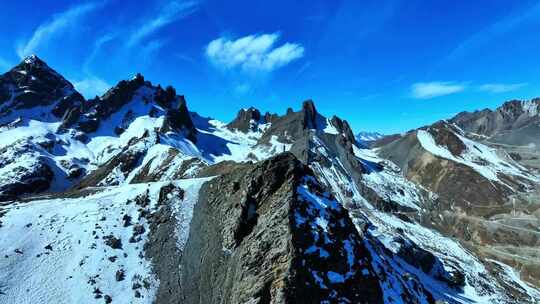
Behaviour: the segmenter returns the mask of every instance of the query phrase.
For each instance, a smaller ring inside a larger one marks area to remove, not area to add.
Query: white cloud
[[[81,93],[84,97],[88,99],[93,98],[96,96],[100,96],[108,90],[111,86],[106,82],[102,79],[95,77],[91,77],[93,78],[83,79],[84,80],[74,82],[74,86],[77,91]]]
[[[35,52],[40,45],[62,30],[73,25],[85,14],[90,12],[98,7],[98,3],[86,3],[81,5],[75,6],[64,12],[55,15],[51,20],[40,25],[34,32],[31,38],[27,41],[19,45],[16,50],[19,57],[22,58]]]
[[[198,2],[194,1],[188,1],[182,2],[174,1],[169,3],[160,10],[157,17],[153,17],[147,20],[144,24],[131,34],[128,40],[127,45],[128,47],[132,47],[136,45],[144,39],[161,28],[177,20],[189,16],[197,10]]]
[[[279,34],[275,33],[273,34],[251,35],[234,40],[229,40],[225,38],[219,38],[212,41],[206,46],[206,55],[216,66],[230,69],[238,67],[246,71],[264,71],[269,72],[284,66],[289,63],[304,56],[304,49],[300,44],[292,43],[286,43],[278,47],[274,47],[275,42],[279,39]]]
[[[429,99],[441,96],[449,95],[455,93],[462,92],[466,87],[464,84],[452,82],[423,82],[421,83],[416,83],[412,85],[412,97],[419,99]]]
[[[514,91],[527,85],[527,83],[503,84],[505,83],[492,83],[488,84],[484,84],[479,87],[480,90],[485,92],[494,93],[502,93]]]

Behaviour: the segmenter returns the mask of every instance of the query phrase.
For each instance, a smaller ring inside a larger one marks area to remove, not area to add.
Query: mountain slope
[[[526,101],[514,100],[506,102],[501,106],[493,110],[486,109],[481,111],[471,112],[463,112],[455,116],[451,121],[483,143],[501,148],[507,151],[516,159],[525,165],[532,168],[540,169],[540,137],[537,135],[540,134],[540,100],[539,98]]]
[[[539,176],[519,163],[504,150],[499,147],[491,147],[470,138],[476,138],[450,122],[440,122],[421,129],[411,131],[398,139],[378,149],[378,155],[392,160],[401,167],[408,178],[439,195],[439,203],[419,218],[421,222],[448,235],[458,237],[469,247],[485,257],[502,260],[520,269],[523,277],[537,285],[540,278],[539,260],[534,248],[538,246],[538,211]]]
[[[264,114],[253,108],[239,111],[237,118],[227,124],[188,111],[185,99],[170,87],[163,89],[138,76],[121,82],[101,97],[68,105],[62,117],[50,116],[41,119],[12,112],[14,118],[0,130],[2,138],[0,170],[11,173],[14,165],[40,174],[19,174],[1,179],[2,201],[0,205],[0,250],[7,253],[0,261],[0,301],[8,303],[89,303],[102,302],[111,303],[412,303],[529,303],[540,300],[539,291],[523,282],[510,267],[448,236],[451,226],[436,224],[442,211],[453,210],[444,191],[453,192],[454,188],[434,188],[424,173],[424,163],[415,161],[418,152],[439,164],[452,164],[450,176],[470,176],[485,195],[506,197],[531,188],[537,180],[526,168],[482,145],[470,141],[461,131],[448,123],[408,134],[403,142],[392,143],[400,154],[387,160],[384,151],[360,147],[348,122],[337,117],[327,118],[318,112],[313,101],[307,100],[297,112],[289,108],[285,114]],[[50,167],[49,174],[40,171],[40,161]],[[441,224],[457,219],[444,213]],[[466,197],[457,205],[467,211]]]
[[[471,113],[465,112],[460,113],[450,120],[455,123],[465,130],[465,131],[487,136],[494,136],[509,131],[515,132],[528,126],[539,122],[540,118],[540,99],[532,99],[534,100],[524,101],[514,100],[506,102],[501,106],[493,110],[487,109]]]

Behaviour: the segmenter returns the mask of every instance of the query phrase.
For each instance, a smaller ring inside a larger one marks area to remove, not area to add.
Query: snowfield
[[[152,303],[158,283],[152,273],[151,261],[145,257],[143,246],[148,240],[148,223],[143,213],[156,211],[160,189],[169,183],[160,182],[147,184],[127,184],[122,186],[91,189],[81,197],[40,199],[29,202],[22,202],[0,207],[0,251],[2,255],[0,259],[0,302],[8,304],[13,303],[101,303],[108,297],[115,303]],[[180,246],[184,246],[189,230],[189,225],[200,187],[208,179],[193,179],[171,182],[184,190],[184,201],[174,197],[168,198],[175,208],[178,224],[177,238]]]

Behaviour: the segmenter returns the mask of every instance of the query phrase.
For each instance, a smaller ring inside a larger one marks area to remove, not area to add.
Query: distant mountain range
[[[357,141],[361,142],[362,143],[367,143],[375,141],[380,139],[384,137],[384,135],[380,133],[376,132],[358,132],[356,136]]]
[[[101,96],[87,101],[69,82],[36,56],[30,56],[0,78],[0,269],[0,303],[272,303],[536,303],[540,301],[540,261],[538,255],[540,224],[539,100],[507,102],[495,110],[459,113],[456,117],[398,135],[383,136],[377,133],[355,133],[343,118],[322,116],[311,99],[303,102],[298,110],[287,109],[284,114],[263,113],[254,108],[241,109],[233,121],[226,123],[189,111],[187,99],[173,88],[153,84],[139,74],[116,85]]]

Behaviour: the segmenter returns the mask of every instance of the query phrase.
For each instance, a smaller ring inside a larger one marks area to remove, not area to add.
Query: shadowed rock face
[[[303,137],[308,134],[310,129],[314,129],[315,130],[321,127],[321,120],[324,119],[316,110],[313,101],[308,100],[304,102],[300,111],[294,112],[292,109],[288,109],[286,115],[274,118],[272,124],[259,140],[260,143],[268,143],[274,135],[280,142],[290,143]]]
[[[184,133],[185,136],[195,144],[197,140],[196,135],[197,135],[197,131],[191,119],[184,96],[179,96],[179,103],[178,108],[174,108],[167,110],[163,126],[161,129],[162,132],[175,132]]]
[[[370,257],[346,211],[322,190],[307,168],[290,153],[284,153],[259,164],[246,168],[240,168],[216,178],[204,185],[200,192],[199,202],[196,207],[188,241],[181,261],[182,277],[180,285],[181,296],[177,303],[316,303],[326,300],[331,302],[372,303],[382,303],[381,291],[370,267]],[[320,212],[324,212],[330,226],[328,233],[314,223]],[[316,208],[316,199],[336,203],[324,211]],[[354,265],[348,265],[347,252],[357,261]],[[324,240],[331,236],[330,242]]]
[[[57,118],[61,118],[68,109],[76,105],[80,106],[84,102],[84,98],[77,92],[74,89],[73,85],[36,56],[33,55],[26,58],[18,65],[6,73],[0,76],[0,116],[4,116],[9,115],[12,111],[20,109],[27,109],[38,106],[49,106],[54,105],[50,112]]]
[[[108,119],[109,117],[134,100],[135,96],[138,92],[143,104],[154,103],[165,111],[165,118],[160,131],[165,133],[169,132],[182,133],[193,142],[196,142],[196,138],[197,132],[191,119],[187,106],[186,101],[183,95],[177,95],[175,89],[169,86],[164,90],[160,85],[154,86],[140,74],[137,74],[133,79],[120,81],[117,85],[106,92],[103,96],[90,100],[81,108],[72,108],[64,117],[63,126],[71,126],[75,124],[78,129],[86,133],[90,133],[94,132],[99,128],[101,121]],[[134,118],[132,111],[128,111],[123,119],[122,125],[116,126],[115,132],[120,135]],[[154,106],[147,115],[153,116],[157,110]]]
[[[337,130],[337,131],[345,137],[345,142],[349,143],[350,145],[354,145],[356,144],[356,140],[352,130],[350,126],[346,120],[342,120],[338,117],[336,116],[332,116],[331,120],[330,118],[330,122]]]
[[[259,123],[264,123],[264,119],[261,115],[258,109],[251,107],[247,109],[241,109],[238,113],[236,117],[232,122],[227,125],[227,127],[233,130],[238,130],[243,132],[256,131]]]
[[[463,142],[456,136],[454,132],[459,132],[455,128],[448,124],[444,122],[437,122],[428,128],[428,132],[432,135],[436,143],[439,145],[447,147],[451,153],[455,156],[460,156],[461,154],[466,148]]]
[[[50,186],[53,175],[51,168],[43,161],[30,168],[20,167],[16,168],[14,173],[17,174],[17,180],[7,184],[0,185],[0,201],[13,200],[24,194],[31,193],[38,193],[47,190]]]
[[[89,112],[90,108],[96,113],[89,118],[105,119],[122,107],[122,106],[131,101],[136,91],[140,88],[145,85],[145,81],[142,75],[138,74],[132,79],[120,81],[116,86],[110,89],[102,96],[92,100],[89,100],[89,110],[84,112]]]
[[[311,100],[304,101],[303,104],[301,114],[302,112],[303,120],[303,124],[304,128],[313,129],[317,129],[317,112],[313,101],[310,99]]]

